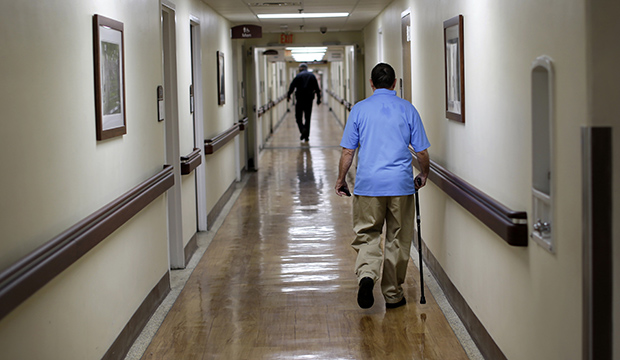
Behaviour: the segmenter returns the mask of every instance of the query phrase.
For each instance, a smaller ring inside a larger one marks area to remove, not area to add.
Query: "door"
[[[204,150],[204,129],[203,116],[204,112],[203,105],[202,73],[201,58],[200,24],[197,19],[193,19],[190,23],[191,51],[192,89],[191,106],[194,128],[194,147],[201,149],[202,162],[195,170],[196,183],[197,217],[198,231],[207,231],[206,180]]]
[[[185,261],[182,234],[181,191],[180,158],[177,93],[176,49],[175,12],[173,8],[162,4],[162,37],[164,80],[164,92],[165,114],[164,124],[165,128],[165,153],[166,163],[174,166],[174,186],[167,193],[169,256],[170,268],[177,269],[185,267]]]

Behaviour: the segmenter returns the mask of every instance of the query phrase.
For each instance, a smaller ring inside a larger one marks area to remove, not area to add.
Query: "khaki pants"
[[[370,277],[376,282],[381,277],[381,289],[387,303],[396,303],[404,297],[402,286],[405,280],[414,228],[414,195],[387,197],[368,197],[355,195],[353,201],[354,230],[357,235],[351,246],[357,251],[356,270],[358,281],[365,277]],[[381,246],[381,234],[385,222],[386,229],[384,255]],[[381,268],[383,268],[382,278],[380,275]]]

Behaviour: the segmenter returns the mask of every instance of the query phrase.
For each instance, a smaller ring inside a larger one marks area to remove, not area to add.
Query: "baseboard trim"
[[[207,230],[211,230],[213,224],[221,212],[224,207],[232,196],[236,187],[236,182],[233,182],[230,186],[221,197],[207,216]]]
[[[149,320],[161,304],[171,290],[170,281],[170,274],[168,270],[147,296],[130,319],[101,360],[108,360],[123,359],[129,351],[135,341],[138,337]]]
[[[197,249],[198,248],[197,241],[197,233],[195,233],[187,244],[184,249],[185,259],[186,266]]]
[[[507,360],[506,357],[478,318],[445,272],[439,262],[430,251],[424,242],[422,242],[422,249],[425,264],[433,274],[444,293],[446,298],[461,321],[474,342],[485,359],[502,360]],[[413,243],[417,250],[417,243],[415,240]]]

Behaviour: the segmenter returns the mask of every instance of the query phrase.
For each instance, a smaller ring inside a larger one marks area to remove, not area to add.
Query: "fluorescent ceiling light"
[[[325,54],[323,53],[305,53],[301,54],[292,54],[293,59],[297,62],[310,62],[322,60]]]
[[[315,18],[338,17],[345,17],[349,16],[349,13],[343,12],[341,13],[299,13],[267,14],[257,14],[257,17],[261,19],[281,19],[302,18]]]
[[[328,48],[324,46],[322,47],[290,47],[284,48],[288,51],[290,51],[290,55],[294,58],[295,61],[300,62],[307,62],[318,61],[323,59]]]
[[[322,52],[326,52],[327,48],[328,47],[289,47],[285,49],[291,51],[291,53],[305,53]]]

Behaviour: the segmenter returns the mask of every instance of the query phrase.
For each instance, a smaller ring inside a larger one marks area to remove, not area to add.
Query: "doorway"
[[[169,242],[169,265],[171,269],[180,269],[185,267],[185,260],[182,233],[181,190],[180,159],[178,112],[178,105],[176,49],[176,20],[174,6],[162,3],[162,41],[163,55],[165,116],[164,120],[165,134],[165,155],[166,163],[173,166],[174,180],[174,186],[167,193],[168,236]]]
[[[191,72],[192,79],[191,92],[191,104],[192,117],[194,128],[194,147],[202,149],[201,153],[202,159],[201,164],[195,169],[196,185],[196,193],[197,219],[198,231],[207,231],[207,212],[206,189],[206,182],[204,144],[204,128],[203,117],[204,111],[203,107],[202,70],[200,24],[198,19],[193,18],[190,23]]]

